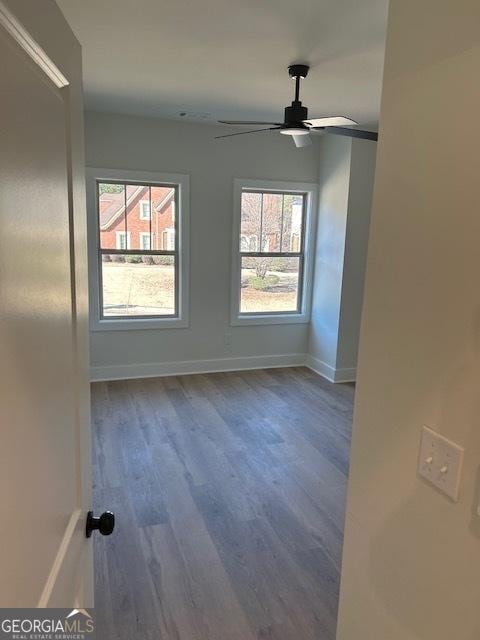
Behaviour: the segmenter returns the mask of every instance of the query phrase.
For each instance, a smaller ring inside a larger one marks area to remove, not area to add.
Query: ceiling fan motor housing
[[[308,111],[307,107],[304,107],[300,101],[293,101],[291,105],[286,107],[285,110],[284,120],[286,124],[297,125],[295,126],[303,125],[303,121],[308,119]]]

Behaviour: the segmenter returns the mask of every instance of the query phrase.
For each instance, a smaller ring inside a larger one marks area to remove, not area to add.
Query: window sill
[[[231,326],[256,325],[267,325],[290,324],[305,324],[309,322],[309,318],[306,314],[303,313],[299,314],[263,314],[259,315],[253,314],[238,315],[231,318]]]
[[[143,319],[139,318],[137,319],[125,319],[99,320],[92,322],[90,329],[95,332],[104,331],[116,331],[127,330],[131,331],[144,330],[172,329],[181,328],[188,328],[189,324],[188,319],[176,318],[153,318]]]

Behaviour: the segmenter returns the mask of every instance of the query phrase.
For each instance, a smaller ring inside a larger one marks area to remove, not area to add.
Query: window
[[[235,180],[234,261],[232,276],[232,324],[308,322],[312,278],[311,241],[313,230],[313,214],[316,197],[316,185],[307,184]]]
[[[174,246],[175,240],[175,230],[170,228],[171,229],[166,229],[163,233],[162,240],[163,246],[166,250],[170,249]]]
[[[141,220],[150,220],[151,214],[150,200],[140,200],[139,205],[139,216]]]
[[[150,233],[140,232],[140,248],[143,250],[150,250],[151,246],[151,235]]]
[[[240,245],[241,251],[257,251],[257,235],[252,235],[240,234]]]
[[[147,173],[88,169],[88,202],[90,226],[94,230],[89,239],[90,255],[92,326],[93,330],[171,327],[187,326],[188,281],[188,177],[179,175],[159,175]]]
[[[116,248],[120,250],[129,249],[130,249],[130,234],[124,231],[116,231]]]

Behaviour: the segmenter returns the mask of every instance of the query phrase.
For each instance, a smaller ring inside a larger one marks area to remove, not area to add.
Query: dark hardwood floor
[[[332,385],[304,367],[97,383],[93,385],[95,510],[112,509],[118,521],[112,537],[95,537],[96,615],[99,640],[314,640],[332,640],[335,635],[354,386]]]

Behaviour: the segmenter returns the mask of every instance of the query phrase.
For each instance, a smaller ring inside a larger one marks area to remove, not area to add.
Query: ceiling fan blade
[[[283,127],[268,127],[268,128],[252,130],[250,131],[243,131],[219,136],[215,136],[215,139],[217,139],[235,136],[242,135],[259,132],[263,131],[276,130],[277,130]]]
[[[332,126],[325,129],[326,133],[339,135],[369,140],[376,141],[378,140],[378,132],[357,129]]]
[[[308,119],[303,121],[307,126],[314,127],[323,127],[338,126],[355,125],[359,123],[349,118],[342,116],[334,116],[332,117],[326,117],[322,118]]]
[[[283,123],[276,122],[244,121],[218,121],[219,123],[233,125],[272,125],[279,126],[283,124]]]
[[[297,148],[301,148],[306,147],[312,144],[311,138],[310,135],[292,135],[293,140]]]

